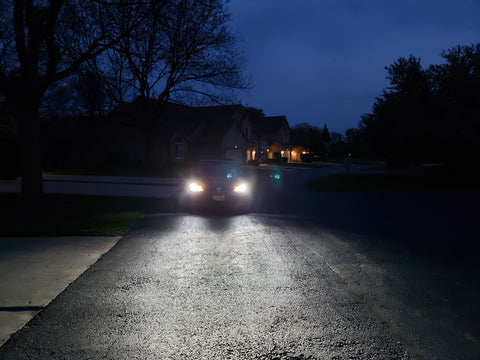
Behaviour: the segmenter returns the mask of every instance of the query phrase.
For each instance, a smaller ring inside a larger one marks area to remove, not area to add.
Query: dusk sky
[[[241,37],[240,45],[248,62],[247,71],[253,79],[254,88],[250,93],[240,96],[242,104],[263,109],[267,116],[285,115],[291,126],[304,122],[321,127],[326,123],[330,131],[344,132],[348,128],[357,127],[362,114],[369,113],[375,100],[388,85],[385,68],[400,57],[407,57],[411,54],[420,59],[424,68],[431,64],[441,64],[440,51],[459,45],[469,45],[480,42],[480,0],[286,0],[231,0],[229,6],[232,17],[232,29]]]

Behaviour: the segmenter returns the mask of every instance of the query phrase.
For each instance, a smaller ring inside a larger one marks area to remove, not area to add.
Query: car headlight
[[[234,188],[234,192],[236,192],[243,193],[247,191],[247,185],[244,183],[243,183],[236,185]]]
[[[204,188],[202,184],[194,182],[191,182],[189,186],[189,190],[192,192],[203,192],[204,190]]]

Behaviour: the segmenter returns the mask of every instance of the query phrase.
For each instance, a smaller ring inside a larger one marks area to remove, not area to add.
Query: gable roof
[[[191,139],[191,141],[201,143],[220,143],[224,137],[243,115],[243,107],[239,105],[209,106],[201,107],[192,107],[170,102],[166,103],[155,100],[142,97],[139,97],[130,103],[126,102],[119,104],[111,113],[109,118],[112,123],[135,127],[148,130],[153,126],[157,128],[162,138],[167,138],[179,131]]]
[[[256,120],[255,122],[255,126],[254,127],[255,131],[263,133],[274,132],[278,131],[281,127],[286,126],[287,129],[289,129],[288,120],[287,122],[286,116],[270,116],[268,117],[264,117]]]
[[[286,116],[268,116],[270,117],[265,117],[257,119],[254,124],[254,131],[258,138],[263,138],[270,142],[274,140],[277,141],[278,132],[283,128],[290,132],[290,128]]]
[[[237,125],[239,120],[243,118],[241,105],[228,105],[224,106],[218,106],[200,107],[192,108],[195,117],[200,124],[198,131],[195,135],[195,142],[208,143],[220,143],[224,137],[232,128],[232,127]]]

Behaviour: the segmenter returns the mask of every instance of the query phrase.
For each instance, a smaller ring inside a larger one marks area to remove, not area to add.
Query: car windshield
[[[198,176],[221,177],[235,177],[240,175],[240,171],[235,164],[230,163],[226,162],[200,162],[197,166],[194,173]]]

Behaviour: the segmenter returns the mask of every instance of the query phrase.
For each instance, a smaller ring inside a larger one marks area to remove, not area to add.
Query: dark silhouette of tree
[[[331,137],[330,133],[326,124],[324,124],[324,127],[322,133],[322,139],[325,143],[329,143],[331,141]]]
[[[244,60],[237,44],[237,40],[227,27],[231,17],[226,10],[226,0],[178,0],[170,2],[170,6],[165,7],[167,21],[164,27],[163,35],[166,39],[167,51],[163,60],[167,75],[164,80],[159,100],[168,100],[171,96],[177,100],[190,94],[207,102],[222,103],[222,101],[232,101],[232,97],[228,96],[230,90],[246,90],[250,88],[250,82],[243,74]]]
[[[308,133],[311,126],[310,124],[306,123],[301,123],[290,127],[290,142],[293,144],[302,145],[306,146],[308,143]]]
[[[430,130],[431,117],[430,108],[432,100],[428,75],[421,65],[420,60],[412,56],[408,58],[400,58],[391,65],[386,67],[387,75],[390,85],[376,101],[373,107],[373,113],[362,116],[360,129],[364,134],[366,141],[370,143],[377,154],[386,157],[391,163],[410,162],[418,162],[429,155],[425,140]]]
[[[458,46],[439,53],[445,62],[439,65],[430,65],[426,70],[421,67],[420,60],[412,56],[408,58],[400,58],[391,65],[386,67],[387,75],[390,85],[375,102],[371,113],[362,116],[358,129],[365,142],[370,145],[375,155],[386,157],[390,163],[402,163],[432,161],[443,161],[457,174],[469,176],[479,176],[479,170],[476,164],[480,155],[480,43],[467,46]]]
[[[101,85],[101,81],[93,70],[85,69],[84,71],[80,71],[71,78],[68,84],[75,92],[77,101],[74,101],[82,114],[92,118],[98,116],[106,116],[106,110],[105,106],[106,102],[106,95]]]
[[[291,127],[290,136],[291,143],[294,145],[302,145],[316,155],[323,156],[327,153],[323,136],[323,130],[316,126],[313,126],[307,123],[301,123]]]
[[[438,151],[442,153],[443,159],[457,172],[478,172],[478,166],[475,166],[480,155],[480,44],[454,47],[446,51],[442,51],[441,55],[445,62],[440,65],[431,66],[430,70],[435,98],[437,136],[438,140]]]
[[[245,107],[245,110],[250,117],[251,119],[255,120],[264,118],[265,116],[264,110],[262,109],[257,108],[253,107],[247,107],[249,106]]]
[[[145,134],[146,167],[152,170],[157,165],[152,151],[155,141],[154,128],[168,100],[189,105],[219,103],[233,101],[235,91],[250,89],[250,83],[243,71],[245,62],[237,45],[237,40],[228,27],[230,16],[226,7],[226,0],[170,0],[158,11],[150,12],[141,25],[134,28],[127,37],[123,37],[116,45],[91,62],[102,80],[107,93],[118,101],[131,100],[138,97],[145,99],[157,99],[160,106],[154,116],[145,108],[138,126]],[[123,28],[129,25],[129,18],[126,14],[119,17],[118,27]]]
[[[330,156],[336,158],[343,158],[343,156],[347,153],[351,153],[352,151],[348,148],[349,144],[346,143],[346,140],[344,135],[338,132],[333,131],[330,135],[331,136],[330,147]]]
[[[350,153],[356,158],[365,157],[370,157],[372,154],[367,142],[365,140],[364,134],[362,130],[355,128],[350,128],[345,131],[345,135],[344,139],[345,142],[343,148],[343,153],[338,155],[344,156]]]
[[[226,0],[171,0],[159,12],[152,12],[141,27],[135,28],[131,35],[118,43],[114,52],[110,51],[104,54],[105,61],[97,65],[97,69],[105,79],[105,84],[111,87],[111,92],[123,100],[128,95],[135,97],[139,95],[148,98],[156,98],[162,101],[172,100],[182,103],[202,102],[215,103],[228,102],[232,100],[232,90],[245,90],[250,88],[250,83],[243,73],[244,60],[237,45],[237,40],[228,27],[230,16],[226,9]],[[120,84],[128,84],[127,88],[120,86]],[[129,94],[125,94],[125,89],[129,89]]]
[[[39,110],[46,92],[51,86],[61,80],[69,77],[80,70],[82,65],[95,58],[118,42],[141,24],[147,14],[162,7],[164,1],[121,1],[117,2],[86,0],[69,1],[63,0],[39,1],[26,0],[0,2],[2,32],[0,36],[0,91],[15,114],[18,123],[21,157],[22,192],[26,197],[35,198],[43,193],[42,165],[40,146],[40,127]],[[128,25],[119,27],[117,22],[119,15],[127,12],[128,7]]]

